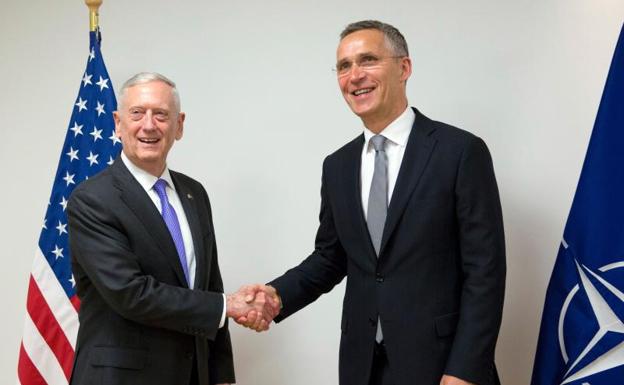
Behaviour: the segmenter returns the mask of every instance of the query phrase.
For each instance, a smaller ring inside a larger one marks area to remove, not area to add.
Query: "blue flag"
[[[578,185],[546,295],[531,385],[573,384],[610,385],[624,384],[624,27],[620,34],[598,112]]]
[[[66,211],[67,202],[71,193],[78,184],[107,167],[120,152],[121,143],[114,133],[114,122],[112,114],[117,108],[115,96],[100,50],[100,32],[90,32],[90,47],[86,69],[80,84],[78,95],[72,107],[72,113],[59,161],[31,273],[26,304],[27,313],[18,365],[18,378],[21,385],[41,384],[58,385],[67,384],[70,378],[78,328],[78,315],[79,301],[76,294],[75,283],[71,268]]]

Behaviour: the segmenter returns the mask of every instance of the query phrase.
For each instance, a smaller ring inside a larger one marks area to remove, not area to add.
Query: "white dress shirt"
[[[415,118],[415,112],[408,106],[404,112],[395,120],[386,127],[380,134],[386,138],[385,149],[387,160],[388,192],[388,203],[389,205],[398,175],[405,151],[406,146]],[[368,202],[375,164],[375,151],[369,140],[376,134],[365,127],[364,132],[365,141],[362,152],[361,163],[361,196],[363,209],[365,218],[367,218]]]
[[[129,160],[126,155],[122,152],[121,159],[132,175],[138,182],[146,192],[162,216],[162,208],[160,199],[153,187],[158,179],[162,179],[167,181],[166,192],[169,202],[176,212],[180,226],[186,254],[186,261],[189,277],[189,288],[194,289],[196,270],[196,258],[191,231],[185,212],[171,177],[168,167],[166,167],[161,176],[158,178],[138,167]],[[219,327],[223,326],[225,322],[226,308],[226,298],[223,294],[224,303],[224,307]]]

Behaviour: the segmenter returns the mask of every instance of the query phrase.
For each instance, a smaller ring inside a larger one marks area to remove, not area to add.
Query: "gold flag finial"
[[[103,1],[104,0],[85,0],[85,4],[87,5],[89,9],[90,19],[90,31],[96,31],[99,22],[98,17],[99,15],[98,10],[101,5]]]

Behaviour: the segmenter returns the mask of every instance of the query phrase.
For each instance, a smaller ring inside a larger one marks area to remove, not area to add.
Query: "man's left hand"
[[[462,380],[462,379],[453,376],[447,375],[443,375],[441,381],[440,380],[440,385],[476,385],[476,384]]]

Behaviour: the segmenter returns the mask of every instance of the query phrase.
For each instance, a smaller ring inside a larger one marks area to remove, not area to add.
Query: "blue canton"
[[[117,104],[113,88],[100,51],[100,32],[90,32],[90,50],[87,63],[87,67],[81,82],[77,98],[74,104],[71,118],[61,154],[39,242],[40,250],[49,263],[69,299],[75,295],[75,283],[71,269],[67,222],[65,210],[70,195],[77,185],[110,165],[120,152],[122,146],[120,141],[114,134],[114,122],[112,113],[116,110]]]

